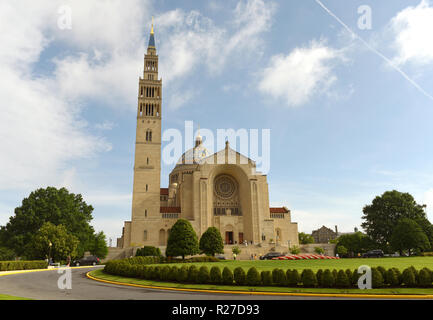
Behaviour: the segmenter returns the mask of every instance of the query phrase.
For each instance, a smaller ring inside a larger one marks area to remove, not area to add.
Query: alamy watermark
[[[215,134],[211,129],[201,128],[194,132],[194,126],[193,121],[185,121],[184,134],[179,130],[172,128],[164,131],[162,135],[162,141],[167,143],[162,149],[162,160],[164,164],[169,166],[179,163],[179,159],[184,164],[200,163],[215,164],[247,164],[250,159],[255,161],[255,170],[263,174],[267,174],[270,169],[270,129],[246,129],[242,128],[237,130],[231,128],[225,129],[217,129]],[[222,152],[227,149],[231,150],[228,152]]]
[[[358,269],[357,271],[360,276],[357,283],[359,289],[372,289],[372,271],[370,267],[366,265],[361,265]]]
[[[57,285],[60,290],[64,290],[66,289],[71,290],[72,288],[72,277],[71,268],[67,267],[68,268],[59,268],[57,271],[58,274],[60,274],[62,275],[58,278]]]

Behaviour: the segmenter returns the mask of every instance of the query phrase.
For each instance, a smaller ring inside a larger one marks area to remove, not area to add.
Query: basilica
[[[143,77],[139,79],[135,156],[131,221],[125,221],[121,237],[117,242],[118,248],[127,248],[145,246],[157,246],[164,249],[172,227],[179,218],[187,219],[192,225],[199,238],[209,227],[213,226],[219,229],[226,246],[237,244],[264,247],[271,245],[288,246],[298,245],[298,224],[291,221],[291,212],[285,207],[270,207],[267,177],[256,170],[255,162],[231,148],[230,144],[226,141],[225,148],[213,154],[209,153],[203,145],[201,136],[197,135],[193,148],[183,154],[169,175],[168,180],[168,188],[161,188],[160,178],[161,166],[161,122],[163,117],[162,98],[162,80],[158,78],[158,57],[155,44],[153,23],[145,57]]]

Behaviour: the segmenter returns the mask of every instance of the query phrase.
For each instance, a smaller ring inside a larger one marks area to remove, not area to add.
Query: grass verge
[[[396,288],[374,289],[367,290],[353,289],[321,288],[299,288],[277,287],[271,287],[259,286],[255,287],[243,286],[235,286],[204,284],[184,284],[165,282],[150,281],[136,278],[132,278],[110,275],[101,269],[92,271],[89,274],[93,277],[104,280],[145,286],[150,286],[164,288],[189,289],[208,290],[231,291],[254,292],[294,293],[297,294],[351,294],[374,295],[382,294],[393,295],[432,295],[432,288]]]
[[[0,294],[0,300],[32,300],[32,299],[20,297],[13,296],[2,294]]]

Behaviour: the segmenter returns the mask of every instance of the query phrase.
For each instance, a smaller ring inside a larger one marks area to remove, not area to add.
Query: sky
[[[411,193],[418,203],[426,204],[428,219],[433,220],[433,131],[431,123],[433,116],[433,39],[433,2],[425,0],[363,1],[323,0],[285,1],[243,0],[211,1],[91,0],[0,1],[0,225],[5,225],[23,199],[34,190],[48,186],[65,187],[72,192],[82,194],[86,202],[94,207],[92,225],[113,240],[120,236],[124,221],[130,220],[138,85],[153,15],[157,50],[159,57],[159,75],[163,80],[162,130],[175,129],[184,131],[185,121],[194,121],[194,128],[221,129],[270,129],[270,166],[267,174],[271,206],[285,206],[291,210],[293,222],[298,222],[299,231],[308,233],[325,225],[348,233],[362,224],[362,208],[388,189]],[[174,165],[163,164],[160,187],[168,187],[168,174]]]

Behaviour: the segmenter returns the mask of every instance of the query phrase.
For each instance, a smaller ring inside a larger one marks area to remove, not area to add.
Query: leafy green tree
[[[182,256],[183,261],[186,255],[194,255],[199,253],[199,246],[197,236],[191,224],[188,220],[183,219],[179,219],[173,226],[170,233],[167,243],[166,256]]]
[[[318,254],[322,254],[324,253],[324,249],[320,247],[315,247],[314,250],[315,253]]]
[[[401,255],[404,250],[408,250],[410,256],[413,249],[422,251],[430,247],[429,241],[422,229],[414,220],[406,218],[399,219],[399,221],[393,231],[390,241],[391,247],[395,250],[400,252]]]
[[[347,254],[352,257],[357,255],[368,251],[374,248],[375,246],[374,242],[366,235],[359,231],[352,234],[341,235],[341,236],[337,238],[336,247],[343,246],[347,249]]]
[[[395,227],[400,219],[405,218],[411,219],[417,222],[421,227],[428,238],[431,246],[433,242],[433,227],[427,218],[425,211],[426,205],[421,205],[416,203],[412,195],[408,193],[404,193],[395,190],[391,191],[387,191],[374,199],[370,205],[366,205],[363,209],[363,214],[362,218],[366,221],[361,225],[366,232],[381,248],[386,250],[390,242]]]
[[[314,243],[314,238],[310,235],[303,232],[299,232],[298,235],[300,245],[301,244],[309,244]]]
[[[238,246],[234,246],[232,249],[232,253],[238,255],[242,252],[241,251],[239,247]]]
[[[85,202],[80,194],[69,193],[67,189],[63,188],[59,189],[52,187],[38,189],[30,193],[28,197],[23,199],[21,206],[15,209],[15,215],[11,217],[8,223],[0,228],[0,243],[14,251],[17,256],[22,256],[32,239],[35,233],[41,228],[44,223],[49,222],[55,225],[61,225],[65,226],[68,232],[78,238],[79,242],[77,250],[77,256],[82,256],[86,250],[88,252],[89,243],[93,238],[94,234],[94,230],[90,223],[92,216],[93,207]]]
[[[28,247],[29,252],[27,256],[33,259],[43,259],[51,257],[56,261],[65,260],[68,256],[75,257],[77,253],[77,249],[79,241],[76,237],[68,232],[65,226],[61,225],[57,226],[49,222],[45,222],[33,237],[31,242]]]
[[[15,259],[15,253],[11,249],[4,247],[0,247],[0,261],[11,261]]]
[[[295,254],[295,255],[300,253],[300,249],[299,247],[295,245],[295,246],[290,247],[289,250],[291,254]]]
[[[336,251],[339,256],[342,257],[347,255],[348,251],[346,247],[342,245],[336,247]]]
[[[213,256],[217,253],[224,253],[224,246],[222,238],[220,232],[217,228],[213,227],[209,227],[203,234],[200,239],[199,246],[199,250],[200,248],[201,252],[206,254],[207,255]]]
[[[101,231],[93,236],[93,239],[89,242],[89,246],[88,249],[92,255],[94,255],[102,259],[103,259],[107,256],[108,252],[108,246],[107,248],[106,238],[105,234]]]

